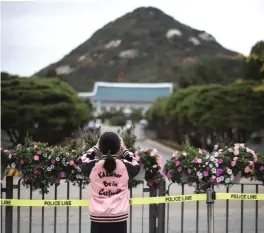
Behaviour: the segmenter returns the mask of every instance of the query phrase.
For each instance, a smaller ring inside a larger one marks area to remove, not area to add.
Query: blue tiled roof
[[[91,99],[96,100],[100,100],[100,101],[104,100],[111,101],[126,101],[145,102],[153,102],[159,97],[166,97],[170,95],[170,88],[168,87],[137,87],[116,87],[98,86],[97,91],[95,96],[91,97]]]

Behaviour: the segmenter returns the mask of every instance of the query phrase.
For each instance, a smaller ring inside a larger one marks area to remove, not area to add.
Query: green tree
[[[15,78],[17,79],[2,80],[1,84],[2,106],[2,129],[13,144],[22,143],[24,138],[28,134],[36,140],[43,141],[50,143],[58,143],[71,134],[74,129],[84,124],[89,120],[91,112],[88,105],[78,97],[77,93],[69,86],[64,82],[57,79],[45,78]]]
[[[249,56],[245,58],[245,62],[243,72],[244,70],[243,76],[248,80],[252,80],[257,81],[259,82],[264,80],[264,41],[258,41],[252,48]]]

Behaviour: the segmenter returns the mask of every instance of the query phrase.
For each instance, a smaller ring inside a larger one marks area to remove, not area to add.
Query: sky
[[[228,49],[248,55],[252,46],[258,41],[264,39],[264,32],[263,28],[264,16],[264,0],[158,0],[85,0],[65,1],[59,0],[55,1],[45,0],[37,1],[1,1],[1,71],[5,71],[10,73],[25,76],[31,75],[50,64],[59,60],[90,37],[94,32],[115,19],[139,7],[146,6],[156,7],[183,23],[194,28],[205,31],[214,36],[219,43]]]

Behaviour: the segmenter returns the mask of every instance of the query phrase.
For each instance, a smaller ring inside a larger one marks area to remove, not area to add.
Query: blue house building
[[[142,109],[144,113],[156,100],[157,98],[164,97],[168,97],[172,93],[173,89],[173,83],[125,83],[103,82],[95,82],[94,88],[92,92],[80,92],[79,96],[85,99],[89,99],[94,107],[95,111],[95,116],[99,114],[103,111],[118,110],[122,110],[128,113],[135,109]]]

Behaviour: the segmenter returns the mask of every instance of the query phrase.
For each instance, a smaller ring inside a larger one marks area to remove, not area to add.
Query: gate
[[[128,233],[134,233],[217,233],[260,233],[264,232],[264,199],[247,201],[242,199],[240,200],[233,200],[217,198],[217,194],[221,193],[223,198],[225,194],[234,193],[251,193],[253,194],[264,193],[264,187],[260,184],[235,184],[229,188],[221,188],[213,187],[216,194],[216,200],[208,200],[209,195],[207,193],[207,201],[198,201],[171,203],[165,201],[157,204],[143,205],[131,205],[128,223]],[[82,206],[76,207],[21,207],[1,206],[1,232],[10,233],[74,233],[80,233],[89,232],[90,225],[90,221],[88,213],[88,208]],[[13,177],[6,177],[6,187],[1,186],[1,199],[5,199],[56,200],[68,200],[72,199],[87,200],[88,192],[88,186],[84,189],[78,186],[74,186],[68,182],[62,183],[61,185],[52,187],[49,194],[41,194],[37,192],[32,192],[32,188],[22,189],[21,184],[21,179],[13,186]],[[130,190],[130,197],[163,197],[167,195],[193,195],[193,188],[186,185],[169,184],[166,189],[164,180],[159,186],[159,188],[147,188],[142,185],[135,189]]]

